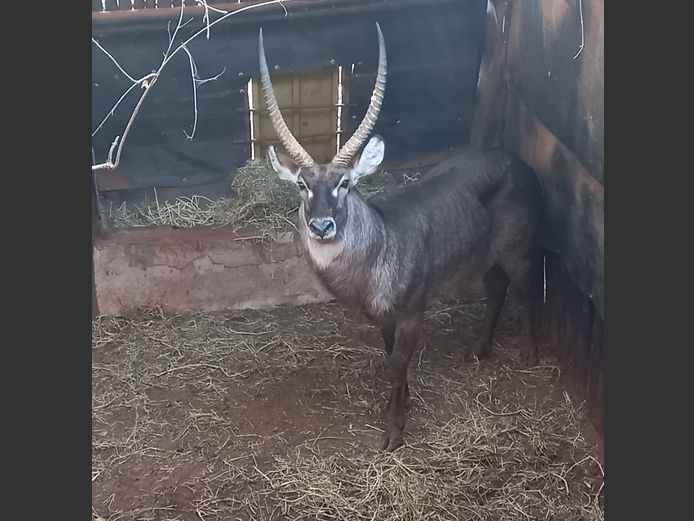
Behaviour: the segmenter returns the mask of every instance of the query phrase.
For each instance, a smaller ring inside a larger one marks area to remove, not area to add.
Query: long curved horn
[[[315,164],[314,160],[310,156],[294,137],[287,126],[281,114],[276,100],[271,82],[264,50],[263,35],[262,28],[260,28],[259,37],[259,56],[262,88],[269,115],[275,131],[288,153],[299,165],[309,167]]]
[[[378,33],[379,45],[379,53],[378,70],[374,89],[371,98],[370,104],[362,121],[357,129],[351,137],[340,150],[332,160],[332,164],[342,166],[347,166],[353,157],[367,138],[375,125],[382,103],[385,89],[387,70],[387,63],[385,43],[380,26],[377,21],[376,25]]]

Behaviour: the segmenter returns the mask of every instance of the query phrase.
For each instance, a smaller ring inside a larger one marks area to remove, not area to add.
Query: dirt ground
[[[98,520],[385,520],[603,520],[603,475],[598,446],[579,404],[572,404],[562,387],[556,361],[543,352],[540,366],[523,370],[519,363],[518,309],[508,302],[498,328],[495,356],[481,363],[464,364],[462,353],[478,332],[484,306],[480,300],[445,300],[428,312],[421,347],[412,360],[410,374],[412,401],[406,428],[406,445],[392,454],[379,453],[382,408],[386,402],[385,360],[379,332],[359,316],[337,304],[313,305],[269,311],[232,311],[208,314],[166,315],[154,309],[129,318],[98,318],[93,325],[93,519]]]

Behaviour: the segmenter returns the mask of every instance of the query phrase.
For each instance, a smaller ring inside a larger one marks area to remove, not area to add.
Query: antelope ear
[[[273,146],[269,146],[267,152],[270,163],[274,171],[278,174],[279,178],[296,183],[298,178],[298,174],[301,167],[291,158],[285,155],[280,152],[276,152]]]
[[[379,135],[375,135],[369,141],[359,156],[353,160],[350,170],[351,185],[356,185],[361,177],[374,173],[378,168],[382,162],[384,157],[384,149],[385,147],[383,139]]]

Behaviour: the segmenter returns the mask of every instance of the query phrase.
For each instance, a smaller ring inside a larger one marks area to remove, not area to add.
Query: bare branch
[[[170,30],[170,20],[168,21],[167,26],[167,31],[169,35],[169,44],[167,49],[165,53],[164,52],[164,57],[168,56],[178,31],[183,25],[182,24],[183,15],[185,7],[185,1],[182,0],[179,15],[179,19],[176,27],[174,31],[173,35],[171,35]]]
[[[195,0],[197,4],[204,7],[205,13],[202,20],[206,25],[206,39],[210,40],[209,39],[210,35],[209,27],[210,19],[209,10],[211,10],[224,14],[228,12],[222,10],[211,7],[207,4],[206,0]]]
[[[185,4],[184,0],[181,4],[178,22],[172,35],[170,31],[170,22],[167,26],[167,31],[169,35],[169,44],[158,69],[138,80],[127,74],[117,62],[97,41],[93,39],[94,43],[99,47],[134,84],[119,99],[92,135],[93,136],[102,128],[104,123],[113,113],[115,109],[136,84],[140,85],[144,90],[129,119],[120,141],[116,138],[110,149],[107,162],[93,165],[92,170],[114,170],[118,167],[125,142],[133,123],[147,95],[158,79],[163,69],[179,51],[183,50],[189,57],[191,68],[192,80],[194,88],[194,120],[193,131],[190,136],[184,131],[189,140],[193,138],[196,129],[197,121],[197,86],[217,79],[225,72],[226,68],[216,76],[201,80],[197,78],[197,69],[187,46],[193,40],[204,33],[209,35],[209,31],[211,27],[227,18],[249,10],[280,3],[287,17],[288,12],[284,4],[293,0],[268,0],[268,1],[246,6],[234,11],[226,12],[207,6],[207,8],[224,14],[219,18],[211,22],[206,8],[207,23],[203,28],[197,31],[172,51],[171,50],[177,34],[179,30],[190,22],[192,18],[185,22],[182,21]],[[113,149],[118,142],[115,161],[112,160]],[[202,0],[195,0],[199,4],[207,4]]]
[[[112,162],[113,152],[119,140],[119,136],[116,136],[109,150],[108,157],[108,162]]]
[[[207,14],[207,10],[210,10],[221,14],[225,14],[229,12],[228,11],[222,10],[214,7],[207,4],[206,0],[195,0],[198,5],[204,6],[206,10],[206,14],[205,16],[209,18]]]
[[[117,151],[116,160],[113,167],[115,169],[119,164],[123,146],[124,143],[128,134],[144,100],[148,94],[158,78],[158,75],[153,78],[153,79],[144,90],[144,91],[133,112],[124,132]]]
[[[110,117],[114,115],[115,110],[128,93],[137,86],[140,85],[144,88],[147,84],[147,80],[157,75],[154,73],[150,73],[134,83],[128,88],[111,109],[104,118],[99,125],[92,134],[93,138],[103,126]]]
[[[208,82],[217,80],[220,77],[225,73],[226,69],[226,67],[224,67],[222,71],[218,74],[212,77],[204,79],[197,79],[196,81],[198,86]]]
[[[210,81],[214,81],[223,75],[226,70],[225,66],[223,71],[212,77],[200,80],[198,76],[198,70],[192,55],[188,49],[184,46],[184,50],[188,56],[190,65],[193,89],[194,113],[194,120],[192,132],[190,136],[184,129],[183,132],[189,140],[193,140],[197,126],[198,113],[197,102],[197,88],[201,85]]]
[[[196,82],[197,74],[197,68],[195,64],[192,56],[187,47],[182,47],[188,56],[191,70],[192,83],[193,89],[194,113],[194,120],[193,125],[192,132],[189,136],[184,129],[183,132],[186,135],[187,139],[192,140],[195,134],[196,129],[197,125],[198,114],[197,101],[197,86]]]
[[[279,4],[283,9],[285,13],[285,17],[289,16],[288,15],[288,12],[282,1],[280,1]]]
[[[111,170],[115,170],[118,166],[120,162],[121,153],[128,134],[144,100],[158,79],[158,75],[155,75],[151,82],[143,84],[144,88],[144,91],[133,111],[124,132],[117,149],[115,162],[111,160],[113,148],[116,144],[117,138],[112,145],[107,162],[92,167],[92,170],[99,170],[104,169]]]
[[[271,0],[261,3],[248,5],[237,10],[229,12],[195,33],[186,40],[169,55],[162,64],[162,67],[168,63],[182,48],[183,46],[187,46],[190,42],[202,34],[207,32],[207,30],[218,23],[232,16],[240,14],[246,11],[276,4],[280,4],[285,11],[285,16],[287,15],[287,11],[283,3],[290,2],[294,0]]]

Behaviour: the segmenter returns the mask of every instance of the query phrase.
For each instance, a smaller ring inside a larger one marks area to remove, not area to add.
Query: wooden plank
[[[561,267],[558,257],[553,254],[547,254],[545,266],[547,287],[546,320],[548,328],[548,336],[550,345],[555,352],[559,355],[559,351],[563,338],[560,332],[562,311],[561,292],[561,280],[560,271]]]
[[[558,354],[558,350],[562,340],[559,329],[562,311],[561,307],[560,266],[559,260],[557,256],[550,252],[546,252],[545,259],[545,266],[547,291],[547,295],[545,304],[544,321],[546,325],[548,334],[548,341],[551,349]]]
[[[516,153],[537,172],[545,194],[545,219],[540,240],[544,248],[556,252],[560,252],[566,266],[579,289],[592,299],[600,316],[604,317],[604,187],[584,167],[575,155],[533,115],[518,90],[511,85],[508,92],[505,128],[503,140],[504,147]]]
[[[591,338],[591,343],[588,361],[587,395],[590,409],[594,412],[594,416],[598,423],[601,423],[603,415],[603,405],[601,399],[602,391],[600,388],[600,380],[603,367],[603,345],[604,323],[599,317],[595,317]]]
[[[293,0],[285,6],[289,12],[292,19],[321,17],[326,14],[340,16],[353,13],[360,14],[377,11],[397,11],[404,7],[416,7],[420,9],[428,9],[443,4],[457,4],[464,3],[468,4],[485,5],[481,0],[330,0]],[[107,18],[101,13],[93,12],[93,20],[126,21],[131,22],[149,18],[168,19],[178,14],[180,0],[175,7],[172,0],[158,0],[158,8],[147,12],[132,13],[126,10],[113,9],[113,14]],[[248,11],[251,18],[258,15],[280,19],[286,18],[284,10],[275,4],[266,5]],[[246,8],[254,4],[261,3],[261,0],[253,1],[232,2],[226,1],[207,2],[218,9],[231,12]],[[191,16],[198,17],[204,14],[204,7],[194,4],[187,4],[186,11]],[[227,23],[236,23],[232,17]],[[155,4],[155,0],[147,0],[148,3]],[[119,0],[107,0],[116,4]]]
[[[604,381],[602,323],[604,300],[603,236],[602,141],[602,57],[591,53],[588,44],[577,61],[566,51],[576,42],[577,0],[557,0],[550,11],[543,2],[516,2],[511,19],[508,49],[508,73],[506,117],[502,144],[520,155],[538,172],[546,195],[546,227],[543,232],[543,245],[557,254],[546,256],[548,295],[542,320],[550,329],[550,345],[581,400],[587,398],[591,417],[600,431]],[[596,33],[596,26],[602,23],[595,14],[601,10],[602,0],[586,0],[586,36]],[[596,39],[590,42],[595,52]]]
[[[568,271],[563,265],[558,255],[548,252],[545,261],[545,269],[547,276],[547,298],[544,304],[542,317],[543,327],[548,330],[550,351],[558,358],[564,375],[576,400],[587,400],[591,418],[599,430],[602,421],[603,393],[602,384],[603,362],[603,321],[595,311],[592,302],[577,288]]]
[[[588,172],[600,182],[604,182],[604,40],[603,36],[604,0],[579,0],[562,0],[554,0],[552,9],[545,8],[545,1],[516,2],[512,15],[508,40],[508,72],[511,82],[522,94],[534,115],[576,155]],[[585,46],[576,57],[582,39]]]
[[[576,326],[575,337],[575,347],[573,351],[573,363],[574,369],[578,382],[580,392],[586,395],[588,388],[589,356],[594,315],[593,306],[589,299],[584,295],[574,286],[574,292],[575,296],[574,300],[575,306],[574,310]]]
[[[479,73],[475,108],[475,112],[471,126],[471,143],[476,146],[499,146],[501,142],[504,116],[504,103],[499,103],[506,98],[506,83],[505,78],[507,49],[505,32],[506,26],[503,21],[511,19],[511,12],[514,2],[510,0],[490,0],[492,8],[487,10],[485,41]]]
[[[92,172],[91,176],[92,200],[92,244],[99,234],[99,223],[98,206],[99,202],[97,198],[97,190],[95,176]],[[92,262],[92,318],[99,316],[99,311],[95,281],[95,273],[93,259]]]

